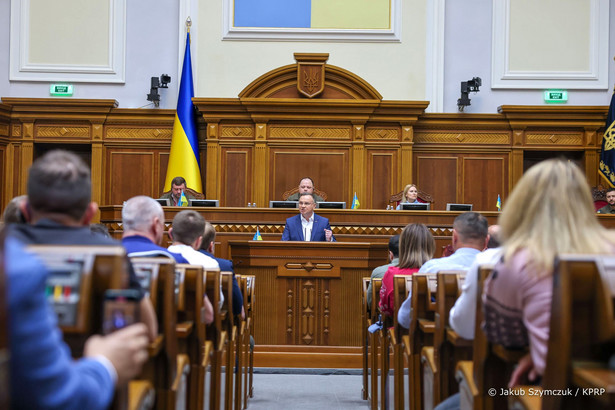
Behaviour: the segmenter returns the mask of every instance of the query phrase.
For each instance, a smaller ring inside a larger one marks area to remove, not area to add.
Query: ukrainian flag
[[[171,188],[171,182],[174,177],[181,176],[186,179],[186,186],[202,194],[202,183],[200,169],[197,128],[194,107],[192,101],[194,94],[190,49],[190,33],[188,32],[179,90],[177,109],[173,127],[172,140],[164,190],[168,192]]]
[[[178,206],[188,207],[188,201],[183,191],[182,192],[180,198],[178,202]]]
[[[358,209],[360,207],[360,203],[356,194],[356,192],[355,192],[353,197],[351,209]]]
[[[253,237],[252,241],[261,241],[263,240],[261,235],[259,231],[259,229],[257,226],[257,230]]]
[[[499,193],[498,195],[496,205],[497,210],[500,211],[501,211],[501,199]]]
[[[613,94],[608,112],[606,124],[606,129],[603,136],[601,153],[600,157],[599,172],[610,186],[611,187],[615,187],[615,94]]]

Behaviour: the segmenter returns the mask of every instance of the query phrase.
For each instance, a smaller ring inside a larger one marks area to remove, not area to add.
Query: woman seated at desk
[[[402,204],[405,203],[422,203],[418,201],[418,190],[415,184],[409,184],[405,186],[403,193],[402,198],[399,204],[397,205],[396,209],[398,210],[402,209]]]

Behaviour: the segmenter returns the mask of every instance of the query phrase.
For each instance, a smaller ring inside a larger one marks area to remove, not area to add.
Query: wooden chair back
[[[179,403],[185,400],[182,390],[187,383],[187,376],[183,373],[189,369],[189,362],[185,363],[186,355],[179,356],[177,329],[177,303],[179,296],[176,290],[176,283],[175,262],[168,258],[132,257],[131,262],[136,274],[137,278],[150,299],[155,310],[158,322],[159,334],[155,341],[149,345],[150,361],[146,364],[142,375],[153,383],[156,389],[156,398],[157,406],[164,406],[168,408],[176,408]]]
[[[543,389],[565,389],[569,387],[592,388],[607,388],[601,394],[572,398],[564,398],[560,396],[542,396],[542,408],[553,408],[586,406],[594,408],[612,408],[615,403],[615,370],[608,371],[608,362],[615,349],[615,318],[614,314],[615,282],[615,255],[561,255],[556,260],[553,282],[553,292],[548,349],[546,367],[542,382]]]
[[[369,307],[367,301],[367,294],[370,281],[370,277],[362,277],[362,314],[361,312],[362,324],[362,400],[368,400],[369,394],[369,374],[368,370],[369,366],[369,341],[367,329],[369,325],[368,323]]]
[[[8,314],[6,283],[4,256],[4,241],[0,239],[0,408],[4,408],[8,409],[10,406],[10,356]]]
[[[436,304],[434,338],[433,347],[424,347],[422,353],[424,360],[424,392],[426,403],[430,401],[434,406],[458,390],[454,375],[456,363],[460,360],[471,358],[471,341],[464,341],[457,337],[450,337],[452,331],[448,325],[450,310],[455,303],[461,292],[461,286],[465,277],[466,271],[439,271],[437,277]]]
[[[378,391],[379,385],[378,381],[379,357],[378,351],[379,349],[379,332],[371,332],[368,334],[370,350],[369,352],[370,380],[370,394],[368,399],[369,405],[371,409],[378,409],[379,407],[378,399],[379,395]],[[379,311],[380,293],[382,282],[382,278],[375,278],[371,279],[372,289],[370,312],[368,322],[368,327],[379,321],[380,317]]]
[[[389,334],[393,347],[394,387],[394,408],[404,408],[404,403],[407,401],[404,386],[404,352],[409,340],[408,335],[408,331],[399,324],[398,317],[398,313],[401,306],[407,297],[412,285],[412,276],[404,275],[394,275],[394,304],[393,329],[389,329]]]
[[[49,300],[56,313],[58,320],[58,325],[63,332],[65,340],[70,347],[74,357],[81,357],[86,338],[102,331],[104,292],[109,289],[122,289],[127,287],[128,283],[127,261],[124,248],[120,246],[86,246],[32,245],[27,248],[29,252],[37,254],[49,272],[46,285]]]
[[[282,196],[283,200],[286,200],[291,196],[299,192],[299,189],[300,188],[296,187],[284,192]],[[328,197],[327,193],[318,189],[314,188],[314,194],[320,196],[323,200],[327,201]]]

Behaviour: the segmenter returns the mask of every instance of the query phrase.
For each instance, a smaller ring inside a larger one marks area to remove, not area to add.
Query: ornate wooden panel
[[[376,209],[386,209],[390,195],[398,191],[400,184],[398,181],[398,171],[399,167],[398,160],[398,152],[395,150],[367,150],[368,160],[368,165],[367,180],[372,182],[368,184],[369,189],[367,198],[359,198],[362,207]]]
[[[429,192],[432,196],[434,200],[432,206],[434,210],[440,210],[445,209],[447,203],[455,203],[460,202],[458,194],[458,178],[459,168],[457,156],[452,156],[420,154],[415,156],[414,165],[415,163],[415,181],[409,181],[406,183],[414,183],[424,191]]]
[[[298,185],[299,181],[304,177],[312,178],[316,187],[328,194],[328,201],[349,201],[350,196],[349,189],[349,150],[343,149],[327,149],[320,147],[316,147],[309,149],[288,149],[271,147],[270,152],[270,198],[280,200],[284,192]]]
[[[157,191],[158,172],[158,168],[155,164],[155,153],[152,152],[132,150],[109,150],[107,155],[108,167],[105,203],[114,204],[120,204],[132,197],[138,195],[147,195],[156,198],[161,194]]]
[[[252,150],[249,148],[222,148],[221,152],[223,168],[222,183],[222,194],[221,199],[224,206],[246,206],[250,200],[251,184],[251,163],[252,165],[251,154]]]
[[[475,210],[496,211],[496,205],[498,194],[503,200],[507,191],[508,174],[508,160],[507,156],[469,156],[463,156],[463,177],[462,190],[463,194],[460,200],[464,203],[473,204]]]

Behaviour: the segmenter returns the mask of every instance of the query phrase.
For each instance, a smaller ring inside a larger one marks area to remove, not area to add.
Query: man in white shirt
[[[316,207],[316,203],[312,194],[306,193],[302,193],[299,199],[299,208],[300,214],[287,219],[284,231],[282,237],[282,241],[325,241],[330,242],[335,241],[328,219],[320,216],[313,212]]]
[[[473,263],[477,255],[486,248],[489,239],[488,230],[488,223],[485,217],[476,212],[467,212],[458,216],[453,223],[453,246],[455,253],[447,257],[433,259],[427,262],[420,268],[419,273],[436,273],[443,270],[468,270]],[[402,304],[398,312],[398,323],[405,328],[409,328],[411,317],[411,291],[407,298]]]
[[[173,220],[172,225],[168,232],[169,236],[173,242],[167,249],[171,252],[181,254],[190,264],[203,266],[203,268],[208,270],[215,269],[219,269],[219,265],[216,260],[198,251],[202,242],[205,226],[205,220],[200,214],[192,210],[183,210],[176,214]],[[222,293],[220,294],[220,308],[224,299]]]

